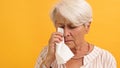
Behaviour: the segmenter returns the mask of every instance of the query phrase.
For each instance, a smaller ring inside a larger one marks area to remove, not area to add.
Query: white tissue
[[[63,41],[59,43],[56,43],[56,52],[55,57],[56,55],[57,64],[64,64],[65,63],[73,57],[74,55],[67,45],[64,43],[64,39],[63,37]],[[63,35],[64,32],[62,28],[58,28],[58,32],[61,32]]]

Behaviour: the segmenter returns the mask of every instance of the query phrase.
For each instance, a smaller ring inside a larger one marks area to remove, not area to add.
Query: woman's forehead
[[[82,23],[76,24],[68,19],[61,15],[60,12],[56,11],[58,12],[56,12],[54,18],[55,16],[55,20],[54,23],[58,25],[65,25],[65,24],[74,26],[78,26],[84,24]]]
[[[55,23],[58,24],[66,24],[67,23],[72,24],[72,22],[71,21],[67,19],[58,12],[56,12],[55,17]]]
[[[56,12],[55,15],[55,20],[60,21],[66,20],[64,16],[63,16],[58,12]]]
[[[65,21],[67,22],[62,22],[59,21],[55,22],[55,25],[59,26],[60,24],[60,26],[63,25],[68,25],[75,26],[73,23],[69,22]]]

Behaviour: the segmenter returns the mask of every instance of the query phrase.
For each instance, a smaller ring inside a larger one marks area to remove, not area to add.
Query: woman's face
[[[66,19],[62,16],[61,15],[60,13],[56,13],[55,15],[56,21],[55,19],[55,24],[56,30],[59,26],[60,27],[64,29],[64,40],[65,44],[69,46],[71,49],[82,44],[85,40],[84,39],[84,35],[88,33],[89,27],[88,25],[87,27],[84,25],[76,26],[68,20]]]

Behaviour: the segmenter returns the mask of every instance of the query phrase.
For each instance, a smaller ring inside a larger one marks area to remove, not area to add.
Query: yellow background
[[[51,33],[55,30],[51,20],[50,21],[49,15],[49,11],[56,1],[57,0],[0,0],[0,68],[34,68],[34,65],[39,54],[42,48],[46,45]],[[118,64],[118,68],[120,68],[120,0],[88,0],[88,1],[91,5],[93,9],[93,21],[91,27],[91,29],[89,33],[86,37],[86,38],[89,42],[93,43],[98,46],[108,50],[114,55],[116,59]]]

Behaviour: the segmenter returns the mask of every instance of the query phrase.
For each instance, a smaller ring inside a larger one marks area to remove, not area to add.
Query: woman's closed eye
[[[59,26],[60,28],[64,28],[64,26]]]
[[[71,26],[73,25],[69,26],[67,26],[71,29],[73,29],[77,27],[75,26]]]

